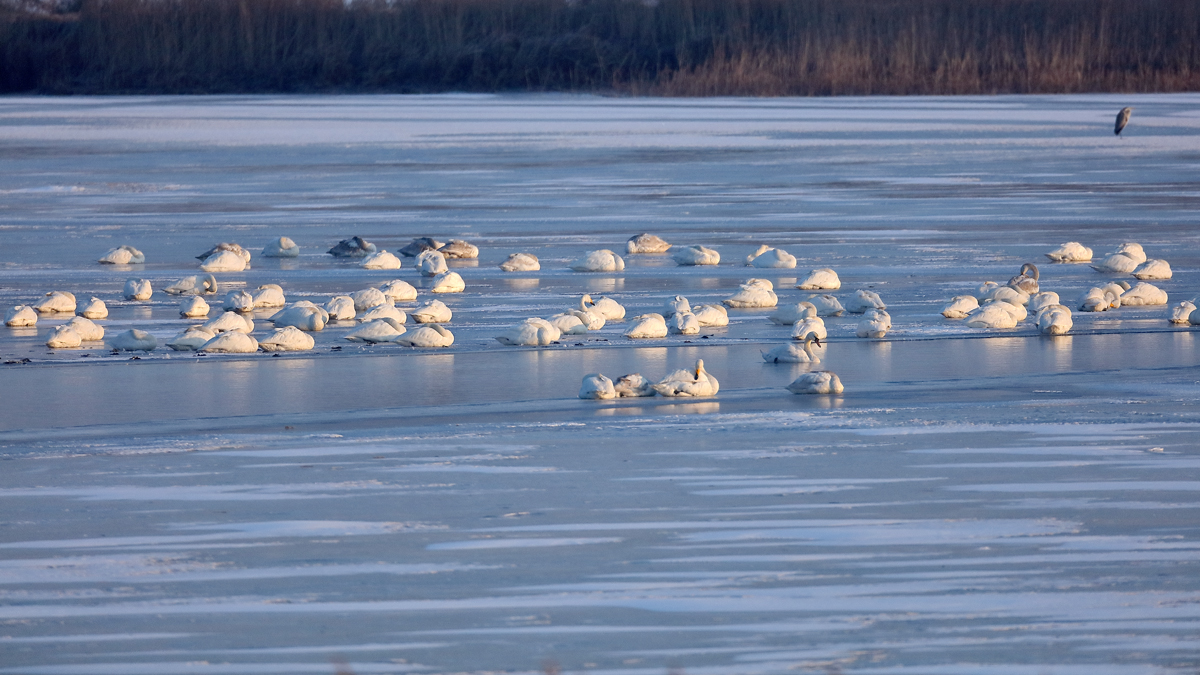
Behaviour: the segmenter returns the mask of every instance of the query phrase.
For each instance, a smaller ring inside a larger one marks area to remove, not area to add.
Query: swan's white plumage
[[[1151,306],[1166,305],[1168,301],[1168,294],[1152,284],[1145,282],[1139,282],[1130,289],[1121,294],[1120,301],[1122,306]]]
[[[27,327],[36,326],[39,317],[37,312],[32,307],[25,305],[18,305],[11,308],[6,314],[5,325],[11,327]]]
[[[540,270],[540,263],[537,257],[531,254],[521,252],[510,254],[508,258],[499,265],[501,270],[507,272],[515,272],[536,271]]]
[[[796,285],[796,289],[809,290],[835,290],[840,289],[841,284],[840,279],[835,271],[830,268],[813,269],[809,274]]]
[[[402,265],[401,260],[395,255],[385,250],[379,250],[364,257],[360,264],[360,268],[372,270],[393,270],[400,269]]]
[[[1018,322],[1013,312],[1009,309],[1010,305],[1002,301],[988,301],[967,316],[967,325],[974,328],[997,329],[1008,329],[1016,327]]]
[[[377,288],[367,288],[351,293],[349,297],[352,299],[356,311],[365,311],[377,307],[387,305],[392,305],[393,303],[384,292]]]
[[[137,329],[131,329],[118,334],[109,340],[109,345],[112,349],[120,351],[152,351],[157,348],[157,340],[151,333]]]
[[[168,341],[165,346],[175,351],[196,351],[218,334],[201,326],[193,326]]]
[[[872,338],[879,339],[885,337],[886,333],[892,329],[892,323],[890,314],[884,310],[875,309],[871,309],[864,314],[862,319],[856,328],[856,336],[862,338]]]
[[[432,279],[430,290],[431,293],[457,293],[465,290],[465,283],[461,276],[456,272],[450,271],[446,271],[439,274]]]
[[[82,341],[86,342],[103,340],[105,332],[104,328],[94,323],[91,319],[80,316],[76,316],[66,323],[65,325],[73,329],[80,337]]]
[[[1070,309],[1060,304],[1054,304],[1043,307],[1035,317],[1040,333],[1051,335],[1064,335],[1074,327]]]
[[[285,306],[286,302],[286,298],[281,287],[275,284],[266,284],[258,287],[252,295],[254,303],[254,308],[272,308]]]
[[[653,383],[639,373],[633,373],[622,376],[615,381],[614,388],[619,397],[650,397],[656,394],[653,388]]]
[[[845,310],[835,296],[827,294],[814,294],[805,299],[807,302],[811,303],[814,307],[818,316],[841,316]]]
[[[1190,316],[1196,308],[1194,301],[1185,301],[1179,303],[1171,309],[1171,314],[1169,320],[1171,323],[1182,324],[1188,324]]]
[[[646,339],[663,338],[667,336],[668,332],[668,328],[665,319],[662,315],[654,313],[637,316],[632,319],[633,324],[623,336],[633,339]]]
[[[777,296],[773,290],[773,285],[770,281],[763,279],[750,279],[740,285],[738,292],[722,301],[724,305],[734,308],[764,308],[775,307],[778,301]]]
[[[550,317],[549,322],[553,324],[563,335],[579,335],[588,333],[588,329],[581,319],[573,314],[567,313],[562,313]]]
[[[311,350],[315,345],[315,341],[313,337],[293,326],[286,326],[276,329],[270,334],[259,341],[259,348],[266,352],[303,351]]]
[[[1154,259],[1148,259],[1132,271],[1132,275],[1139,280],[1166,280],[1172,278],[1172,271],[1168,262],[1164,260]]]
[[[394,302],[399,301],[408,301],[415,300],[418,295],[416,288],[407,282],[402,280],[397,279],[381,284],[378,288],[387,297]]]
[[[203,327],[215,334],[219,334],[225,332],[232,332],[251,333],[254,329],[254,323],[250,318],[241,314],[235,312],[227,311],[218,316],[211,319],[204,323]]]
[[[1040,290],[1039,280],[1041,275],[1036,265],[1029,263],[1025,263],[1021,268],[1019,274],[1011,278],[1007,284],[1009,287],[1020,291],[1027,296],[1037,294]]]
[[[854,314],[860,314],[872,309],[877,309],[881,310],[886,309],[886,305],[878,294],[872,291],[859,289],[847,301],[844,306],[847,311]]]
[[[653,385],[653,389],[661,396],[670,397],[708,397],[715,396],[719,390],[719,381],[705,370],[703,360],[697,360],[695,368],[691,370],[678,370],[668,374],[665,378],[658,383]]]
[[[479,252],[478,247],[464,240],[451,239],[446,243],[439,247],[438,251],[442,253],[446,259],[477,259]]]
[[[198,351],[216,353],[253,353],[259,351],[259,344],[253,336],[240,332],[232,331],[220,333],[203,345]]]
[[[1060,298],[1058,294],[1054,292],[1041,292],[1031,297],[1028,306],[1028,310],[1036,314],[1043,308],[1051,305],[1060,304]]]
[[[671,319],[668,330],[672,333],[684,335],[695,335],[699,333],[700,327],[700,323],[695,315],[689,312],[677,312]]]
[[[546,346],[560,339],[562,333],[554,325],[544,319],[536,318],[530,318],[508,329],[495,339],[503,344],[513,346]]]
[[[795,340],[804,340],[807,335],[812,334],[821,339],[827,339],[827,329],[823,320],[819,317],[814,316],[801,319],[793,323],[792,338]]]
[[[1073,262],[1087,262],[1091,260],[1093,256],[1093,251],[1078,242],[1066,242],[1056,249],[1045,254],[1051,261],[1064,263]]]
[[[776,325],[786,325],[791,326],[803,319],[817,316],[816,307],[810,302],[803,301],[792,305],[786,305],[780,307],[767,318]]]
[[[123,291],[123,297],[127,300],[134,300],[141,301],[148,300],[152,294],[152,289],[151,284],[148,280],[132,278],[126,281]]]
[[[433,300],[408,313],[416,323],[433,323],[442,324],[450,322],[452,318],[452,312],[444,303],[438,300]]]
[[[796,257],[781,249],[773,248],[768,248],[767,250],[758,252],[747,259],[747,265],[762,269],[791,269],[796,267],[797,263]]]
[[[41,301],[33,305],[34,309],[42,314],[61,313],[74,314],[77,306],[74,294],[68,292],[58,291],[47,293]]]
[[[690,303],[686,297],[677,295],[665,302],[662,313],[665,319],[672,317],[679,312],[690,312],[691,308]]]
[[[141,264],[145,262],[144,254],[139,250],[131,246],[123,245],[110,250],[97,260],[99,263],[108,264]]]
[[[291,326],[303,331],[322,331],[328,321],[329,315],[325,310],[310,303],[303,305],[297,303],[283,309],[271,316],[269,320],[273,322],[276,328],[281,328]]]
[[[231,250],[221,250],[206,258],[201,264],[199,268],[207,272],[238,272],[243,271],[249,268],[249,263],[248,259]]]
[[[978,302],[983,302],[992,298],[993,293],[1002,286],[996,282],[992,281],[984,281],[976,291],[975,296]]]
[[[219,288],[214,275],[208,274],[206,275],[196,275],[183,278],[163,289],[165,293],[176,295],[198,295],[215,294]]]
[[[650,254],[663,253],[667,251],[671,248],[670,244],[660,237],[652,234],[644,233],[630,238],[627,242],[626,247],[627,254]]]
[[[816,394],[820,395],[839,394],[844,393],[844,387],[838,376],[830,371],[817,371],[802,374],[786,387],[794,394]]]
[[[441,252],[433,249],[428,249],[423,251],[416,256],[416,265],[421,275],[430,277],[434,277],[447,271],[448,267],[445,257]]]
[[[386,318],[391,318],[403,324],[407,322],[407,317],[403,311],[390,304],[387,304],[374,307],[357,316],[358,321],[363,323],[374,320]]]
[[[77,314],[82,317],[89,319],[103,319],[108,317],[109,313],[105,303],[100,299],[93,296],[85,306],[77,310]]]
[[[724,306],[717,304],[703,304],[692,308],[692,312],[702,327],[716,327],[727,326],[729,322],[728,317],[728,312]]]
[[[261,254],[263,257],[286,258],[291,258],[298,257],[300,249],[294,241],[287,237],[281,237],[264,247]]]
[[[1119,308],[1120,304],[1119,296],[1112,291],[1105,288],[1092,287],[1084,292],[1079,299],[1078,304],[1079,311],[1094,312],[1105,311],[1111,309]]]
[[[602,249],[589,252],[569,265],[570,269],[577,272],[618,272],[624,270],[624,262],[622,258],[610,250]]]
[[[75,349],[81,346],[82,338],[74,329],[67,325],[60,325],[52,329],[45,344],[48,348],[55,349]]]
[[[606,297],[601,297],[594,301],[590,295],[584,295],[581,301],[581,306],[586,307],[588,311],[598,312],[604,317],[606,321],[618,322],[624,320],[626,312],[625,307],[613,299]]]
[[[181,301],[179,308],[179,313],[181,317],[194,318],[207,316],[210,311],[210,306],[202,297],[196,296],[190,296]]]
[[[439,324],[423,324],[399,337],[394,341],[398,344],[418,348],[443,348],[451,346],[454,342],[454,337],[452,333]]]
[[[587,400],[606,400],[615,398],[618,396],[612,380],[600,373],[594,373],[583,376],[581,387],[578,394],[579,398]]]
[[[224,301],[222,306],[224,310],[239,312],[251,312],[255,307],[254,297],[248,292],[244,290],[236,290],[228,293]]]
[[[693,245],[684,247],[676,248],[672,253],[672,258],[679,266],[705,266],[718,265],[720,261],[720,254],[715,250],[699,245]]]
[[[393,342],[407,331],[404,325],[394,319],[388,317],[365,322],[344,336],[346,340],[362,342],[373,344],[388,342]]]
[[[343,295],[333,297],[323,306],[329,317],[328,321],[346,321],[355,319],[357,313],[355,308],[353,299],[348,296]]]
[[[770,363],[819,363],[820,359],[813,349],[814,344],[820,346],[819,338],[814,334],[809,333],[803,337],[803,342],[792,341],[785,344],[779,345],[767,352],[762,353],[763,360]]]

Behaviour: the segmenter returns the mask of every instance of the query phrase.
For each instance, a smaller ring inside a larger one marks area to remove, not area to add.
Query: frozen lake
[[[435,351],[347,343],[352,322],[330,324],[309,353],[218,356],[156,350],[135,360],[102,347],[49,351],[46,335],[66,318],[43,315],[36,328],[0,328],[0,673],[57,675],[538,672],[551,660],[570,673],[732,675],[792,672],[886,674],[1195,673],[1200,667],[1200,337],[1159,306],[1075,314],[1072,335],[1049,339],[1027,320],[1013,330],[977,330],[939,316],[943,302],[1037,262],[1043,286],[1070,304],[1089,286],[1132,277],[1046,261],[1044,252],[1076,240],[1103,254],[1130,240],[1172,265],[1174,278],[1155,282],[1176,302],[1200,295],[1200,95],[676,100],[541,96],[0,98],[0,301],[6,309],[60,289],[107,302],[106,332],[147,329],[163,343],[190,323],[161,287],[199,271],[196,255],[225,240],[254,251],[252,270],[216,274],[222,292],[277,282],[291,300],[318,300],[401,278],[431,298],[408,257],[397,271],[368,271],[324,252],[354,234],[393,252],[418,236],[467,239],[481,248],[478,261],[451,261],[467,291],[441,298],[453,311],[454,347]],[[855,338],[858,316],[830,317],[822,364],[846,383],[842,397],[794,396],[783,387],[811,365],[764,364],[758,353],[788,340],[792,329],[767,322],[771,309],[730,310],[730,326],[656,340],[626,340],[622,322],[542,348],[503,347],[493,337],[525,317],[554,315],[589,293],[617,298],[636,316],[680,293],[694,304],[723,300],[751,276],[773,281],[782,306],[806,299],[796,280],[819,266],[838,270],[843,301],[860,288],[884,298],[895,327],[883,341]],[[583,374],[641,372],[653,379],[701,359],[722,384],[715,399],[578,400]],[[596,247],[617,250],[641,231],[720,251],[719,267],[677,267],[669,256],[627,256],[624,273],[575,274],[566,265]],[[761,270],[741,263],[761,243],[796,254],[797,269]],[[99,266],[97,257],[123,243],[147,253],[142,265]],[[538,255],[540,272],[502,273],[496,265],[517,250]],[[303,247],[296,260],[261,258],[260,248],[282,235]],[[127,278],[149,278],[157,292],[146,303],[120,299]],[[1122,138],[1112,136],[1114,113],[1129,104],[1135,113]],[[256,336],[268,334],[270,310],[255,312]]]

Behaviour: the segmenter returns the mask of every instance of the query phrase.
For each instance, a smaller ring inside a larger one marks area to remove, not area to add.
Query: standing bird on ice
[[[1124,107],[1117,115],[1115,125],[1114,133],[1119,136],[1129,121],[1132,113],[1132,107]]]

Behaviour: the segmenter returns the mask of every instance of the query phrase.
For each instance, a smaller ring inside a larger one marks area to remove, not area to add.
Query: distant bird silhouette
[[[1129,121],[1132,111],[1132,107],[1125,107],[1117,114],[1114,133],[1119,136],[1121,132],[1125,127]]]

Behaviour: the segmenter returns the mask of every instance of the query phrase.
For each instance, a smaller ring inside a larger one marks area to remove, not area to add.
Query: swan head
[[[450,334],[448,330],[443,327],[439,324],[433,323],[435,324],[427,324],[431,328],[441,336],[444,337],[448,337]]]
[[[403,330],[403,325],[393,317],[384,317],[378,320],[385,322],[393,328],[397,330]]]
[[[586,294],[581,298],[580,305],[581,309],[586,311],[589,305],[595,305],[595,303],[590,295],[591,294]]]
[[[800,314],[801,318],[813,318],[817,316],[817,309],[813,303],[806,301],[801,301],[797,306],[800,310]]]
[[[704,364],[702,359],[698,359],[696,363],[695,369],[696,371],[696,375],[699,379],[699,377],[706,372],[704,368]]]
[[[804,340],[804,348],[809,351],[814,344],[819,347],[822,346],[819,338],[815,332],[810,332],[805,335]]]
[[[1038,280],[1040,274],[1038,268],[1032,263],[1025,263],[1021,268],[1020,275],[1027,276],[1035,280]]]

